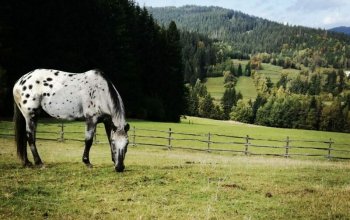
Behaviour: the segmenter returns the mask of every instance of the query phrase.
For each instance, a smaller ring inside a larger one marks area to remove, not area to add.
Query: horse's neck
[[[120,113],[117,113],[117,114],[113,116],[112,114],[112,122],[114,125],[115,126],[119,128],[123,128],[125,126],[126,122],[125,117],[124,115],[120,115]]]
[[[123,128],[123,127],[126,123],[124,106],[122,101],[121,98],[117,92],[118,100],[118,102],[112,102],[114,101],[110,100],[111,103],[109,104],[113,107],[109,109],[111,110],[111,116],[113,124],[118,127]]]

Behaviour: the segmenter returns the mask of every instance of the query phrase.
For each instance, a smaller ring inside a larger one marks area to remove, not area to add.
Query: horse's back
[[[16,83],[13,89],[14,100],[21,110],[23,114],[32,115],[40,107],[52,116],[57,118],[72,119],[83,117],[85,104],[90,107],[87,103],[96,92],[97,88],[105,86],[103,79],[98,73],[98,71],[88,71],[84,73],[70,73],[57,70],[43,69],[37,69],[22,76]]]

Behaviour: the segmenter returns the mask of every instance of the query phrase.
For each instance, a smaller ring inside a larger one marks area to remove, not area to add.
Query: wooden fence
[[[129,132],[129,141],[131,146],[147,146],[164,148],[169,150],[176,149],[210,152],[222,152],[246,155],[261,155],[287,157],[305,156],[308,157],[321,157],[329,159],[350,159],[350,144],[346,143],[336,143],[333,139],[328,139],[323,141],[317,140],[302,140],[292,139],[288,136],[284,139],[255,138],[248,135],[244,136],[227,135],[207,132],[206,134],[177,132],[170,128],[167,130],[160,130],[132,127]],[[54,128],[47,131],[37,131],[37,139],[62,142],[69,141],[79,141],[84,142],[83,125],[81,131],[69,131],[69,124],[54,124]],[[101,126],[99,127],[94,138],[94,144],[108,144],[107,138]],[[0,128],[0,137],[14,137],[13,129]],[[82,138],[75,138],[78,136]]]

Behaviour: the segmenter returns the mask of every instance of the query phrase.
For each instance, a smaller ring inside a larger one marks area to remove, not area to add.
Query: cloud
[[[349,3],[345,2],[347,1],[341,0],[297,0],[292,5],[287,8],[287,10],[293,10],[305,12],[305,11],[309,12],[322,11],[327,11],[334,10],[335,8],[339,8]]]
[[[325,17],[324,18],[322,21],[324,25],[332,25],[342,20],[342,19],[339,13],[335,13],[331,15],[328,15]]]

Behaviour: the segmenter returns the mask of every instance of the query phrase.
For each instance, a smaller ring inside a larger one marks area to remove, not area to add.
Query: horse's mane
[[[112,100],[114,111],[111,112],[112,119],[115,118],[117,119],[117,125],[115,126],[121,125],[119,126],[124,126],[126,122],[125,119],[125,112],[124,105],[122,99],[117,90],[111,81],[111,80],[108,79],[102,71],[98,70],[98,71],[101,75],[106,81],[108,86],[109,91],[111,100]]]

